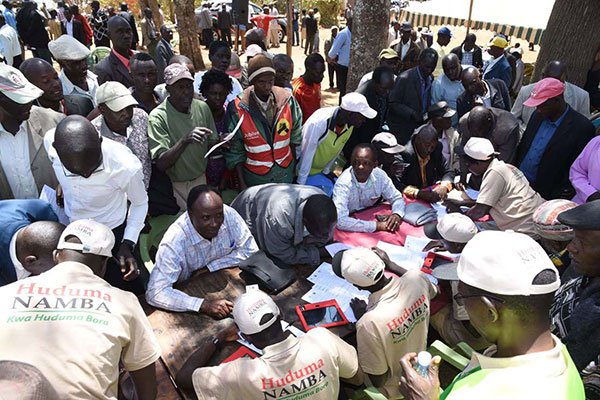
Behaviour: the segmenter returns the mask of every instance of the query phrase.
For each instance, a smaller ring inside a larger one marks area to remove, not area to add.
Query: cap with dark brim
[[[583,230],[600,230],[600,200],[596,200],[591,202],[580,205],[572,209],[560,213],[557,218],[563,224],[570,226],[574,229]]]
[[[433,222],[426,224],[424,227],[424,232],[427,237],[434,240],[438,240],[442,239],[442,237],[437,228],[437,222]]]
[[[451,263],[440,265],[433,269],[432,275],[439,280],[452,281],[459,281],[457,269],[458,262],[453,262],[455,263]]]
[[[345,251],[346,250],[342,250],[337,253],[334,256],[331,263],[333,272],[339,277],[342,277],[341,270],[341,263],[343,255]]]

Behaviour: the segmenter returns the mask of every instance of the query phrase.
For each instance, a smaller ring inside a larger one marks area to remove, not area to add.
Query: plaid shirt
[[[223,205],[224,221],[216,237],[210,241],[202,237],[193,226],[187,212],[183,214],[169,227],[160,244],[156,258],[155,266],[151,274],[146,295],[147,302],[156,307],[179,312],[191,311],[198,312],[204,299],[190,296],[172,287],[174,283],[181,282],[190,278],[193,272],[206,266],[212,272],[222,269],[232,267],[236,265],[258,251],[258,247],[245,222],[236,211],[228,206]]]
[[[108,37],[108,26],[107,28],[108,17],[107,13],[101,9],[95,14],[91,16],[91,20],[93,28],[94,40],[98,41]]]

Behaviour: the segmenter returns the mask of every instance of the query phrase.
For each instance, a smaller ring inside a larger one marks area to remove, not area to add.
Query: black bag
[[[271,294],[276,294],[281,292],[296,280],[296,276],[295,271],[282,261],[276,258],[270,259],[264,252],[259,251],[246,260],[240,263],[239,267],[243,271],[240,275],[247,284],[258,284],[260,289]]]

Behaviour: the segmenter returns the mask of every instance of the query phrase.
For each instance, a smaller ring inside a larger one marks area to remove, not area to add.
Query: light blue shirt
[[[562,122],[570,107],[567,105],[564,113],[554,122],[547,119],[542,122],[534,138],[528,151],[520,165],[519,168],[527,178],[530,183],[531,184],[535,183],[540,163],[546,148],[551,140],[557,129]]]
[[[173,284],[189,279],[194,271],[206,266],[211,272],[235,266],[258,251],[258,247],[245,222],[235,210],[224,204],[224,221],[216,237],[209,241],[201,236],[193,226],[187,212],[181,215],[168,229],[161,242],[157,253],[155,266],[151,273],[146,294],[146,300],[151,305],[168,310],[182,312],[189,311],[198,312],[204,299],[190,296],[183,292],[173,288]]]
[[[334,41],[328,55],[331,58],[338,57],[338,64],[347,67],[349,66],[350,51],[351,37],[351,31],[347,28],[339,32]]]
[[[17,31],[17,25],[15,15],[13,11],[8,9],[6,7],[3,13],[5,20],[6,24],[7,24]]]
[[[336,182],[333,191],[333,201],[336,207],[338,215],[338,221],[337,226],[340,230],[360,232],[376,232],[376,221],[366,221],[350,217],[350,213],[355,211],[373,206],[381,198],[390,203],[392,207],[392,212],[402,217],[405,215],[405,205],[402,194],[396,189],[388,175],[383,170],[378,167],[374,169],[366,182],[362,184],[357,181],[353,172],[352,166],[343,172]]]
[[[432,86],[431,105],[441,101],[444,101],[448,103],[449,107],[456,111],[457,107],[457,97],[465,91],[460,79],[456,81],[452,81],[443,73],[437,78],[433,82]],[[458,124],[458,114],[455,114],[452,118],[452,125],[455,126]]]

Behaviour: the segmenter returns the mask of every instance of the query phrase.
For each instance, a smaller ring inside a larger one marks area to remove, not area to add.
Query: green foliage
[[[338,19],[340,15],[340,9],[341,9],[339,0],[303,0],[302,3],[302,8],[312,8],[317,7],[321,16],[321,25],[327,28],[339,24]]]

